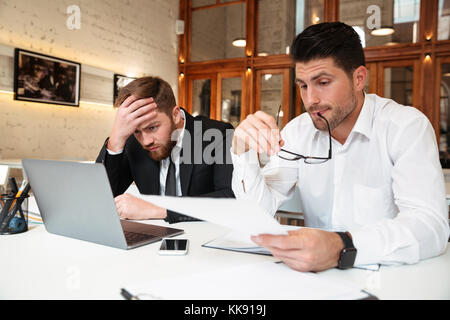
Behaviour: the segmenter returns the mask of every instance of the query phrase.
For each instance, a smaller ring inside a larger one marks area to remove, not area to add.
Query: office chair
[[[281,224],[304,226],[304,219],[303,210],[301,204],[299,189],[300,188],[296,187],[293,194],[292,198],[279,207],[275,215],[275,216],[280,223]]]

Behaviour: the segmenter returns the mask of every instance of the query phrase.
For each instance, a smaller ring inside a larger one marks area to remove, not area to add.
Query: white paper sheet
[[[202,245],[203,247],[236,251],[242,252],[255,253],[267,255],[271,255],[271,252],[265,248],[258,246],[251,240],[249,235],[234,231],[228,233],[208,242]],[[302,228],[298,226],[284,225],[280,225],[287,231],[292,230],[296,230]]]
[[[256,202],[245,200],[241,200],[226,198],[207,198],[185,197],[176,197],[145,195],[135,195],[140,198],[150,202],[161,207],[193,217],[226,227],[239,232],[250,235],[267,234],[287,234],[284,228],[274,218],[263,211]]]
[[[242,252],[263,254],[266,255],[271,255],[270,251],[262,247],[258,246],[250,239],[249,235],[244,234],[236,232],[231,232],[220,237],[210,241],[202,245],[204,247],[216,249],[221,249]]]
[[[125,287],[131,294],[136,295],[141,299],[167,299],[176,300],[181,299],[204,300],[209,299],[258,300],[321,299],[361,299],[368,296],[360,288],[352,283],[341,281],[336,282],[321,278],[316,274],[298,272],[291,269],[284,264],[271,262],[260,262],[256,263],[201,272],[187,276],[176,276],[165,279],[159,279],[143,284],[141,283]]]

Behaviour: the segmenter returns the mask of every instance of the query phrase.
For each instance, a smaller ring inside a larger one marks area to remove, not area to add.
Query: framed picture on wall
[[[121,89],[131,82],[137,78],[132,77],[128,77],[123,75],[118,74],[114,74],[114,95],[113,102],[115,107],[116,100],[118,96],[118,94],[120,90]]]
[[[79,107],[81,65],[80,63],[41,54],[21,49],[15,48],[15,55],[14,82],[14,99],[17,100],[73,106]]]

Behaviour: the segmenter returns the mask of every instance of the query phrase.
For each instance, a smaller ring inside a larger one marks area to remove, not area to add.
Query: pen
[[[8,178],[11,189],[11,196],[14,197],[19,191],[19,189],[17,185],[16,180],[14,177],[9,177],[11,178]],[[19,209],[20,215],[22,219],[25,219],[23,211],[21,207],[19,207]]]
[[[0,225],[2,224],[5,219],[8,215],[10,208],[14,205],[17,192],[18,192],[17,187],[16,181],[15,181],[14,177],[9,178],[9,180],[11,187],[11,192],[7,196],[7,200],[2,202],[2,209],[0,213]]]
[[[14,197],[13,199],[12,197],[5,201],[5,202],[3,205],[2,209],[0,213],[0,225],[4,223],[3,222],[6,218],[8,214],[9,210],[11,207],[14,201]],[[2,229],[0,226],[0,230]]]
[[[22,184],[20,188],[18,192],[17,190],[14,196],[13,194],[14,200],[12,206],[14,206],[14,205],[17,200],[21,195],[23,191],[27,184],[27,182],[28,181],[24,180],[23,179]],[[17,188],[17,185],[16,186]]]
[[[13,177],[9,177],[11,178],[8,178],[11,190],[10,190],[9,194],[8,194],[3,195],[8,198],[14,198],[18,191],[18,190],[15,178]],[[1,202],[0,210],[5,204],[5,202],[1,196],[0,199],[0,204]],[[2,220],[0,217],[0,224]],[[1,214],[0,216],[1,218]]]
[[[8,228],[10,222],[15,215],[18,210],[18,209],[22,204],[24,200],[31,188],[30,184],[26,183],[25,187],[21,188],[17,194],[13,202],[13,206],[12,210],[10,210],[4,218],[0,226],[0,231],[2,231],[7,230],[4,228]],[[2,212],[3,214],[3,209]]]
[[[136,296],[134,296],[129,292],[125,289],[123,288],[121,288],[121,295],[127,300],[141,300]]]
[[[8,178],[11,189],[11,190],[15,195],[19,191],[16,181],[14,177],[10,177]]]

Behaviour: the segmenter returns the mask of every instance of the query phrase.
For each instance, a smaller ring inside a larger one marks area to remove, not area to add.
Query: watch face
[[[347,269],[353,267],[355,259],[356,259],[357,250],[354,248],[346,248],[341,251],[339,262],[339,266],[337,266],[341,269]]]

